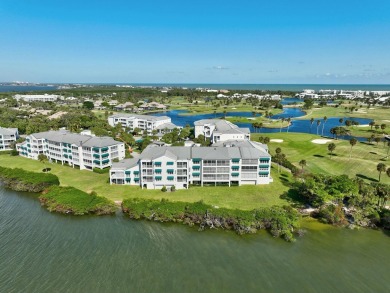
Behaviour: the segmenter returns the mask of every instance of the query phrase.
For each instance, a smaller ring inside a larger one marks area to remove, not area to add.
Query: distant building
[[[17,100],[17,101],[22,100],[26,102],[34,102],[38,101],[43,102],[52,102],[56,101],[60,99],[63,100],[64,98],[63,96],[51,94],[35,95],[24,95],[18,94],[13,97]]]
[[[130,102],[125,102],[127,103],[120,104],[115,106],[114,109],[114,110],[119,111],[123,111],[130,110],[134,108],[134,104]]]
[[[162,125],[171,123],[171,118],[167,116],[153,116],[149,115],[129,114],[122,113],[120,114],[116,114],[108,117],[108,123],[113,127],[117,125],[117,124],[121,124],[123,128],[128,128],[133,131],[136,127],[142,130],[147,130],[148,133],[151,133],[155,129]]]
[[[205,137],[210,139],[213,144],[220,141],[233,140],[250,140],[250,132],[249,128],[240,128],[236,125],[228,121],[219,119],[205,119],[199,120],[194,122],[195,128],[195,135],[196,139],[199,135],[204,135]]]
[[[122,160],[125,156],[125,150],[124,143],[116,141],[110,137],[97,137],[89,135],[82,135],[63,130],[51,131],[31,134],[27,136],[26,141],[16,146],[21,156],[37,160],[40,153],[46,155],[50,161],[58,162],[82,169],[92,170],[94,168],[102,169],[111,166],[114,159]]]
[[[186,147],[148,146],[138,158],[126,159],[118,163],[114,163],[110,171],[110,184],[117,184],[134,185],[149,189],[161,189],[164,185],[168,188],[174,186],[178,189],[186,189],[191,184],[203,186],[208,185],[222,185],[229,186],[250,184],[254,185],[259,184],[268,184],[273,181],[270,175],[271,158],[266,149],[247,145],[238,147],[234,146],[228,147],[223,146],[213,147]]]
[[[3,151],[12,150],[12,146],[11,148],[12,143],[16,142],[19,136],[18,129],[16,128],[6,128],[0,127],[0,151]]]

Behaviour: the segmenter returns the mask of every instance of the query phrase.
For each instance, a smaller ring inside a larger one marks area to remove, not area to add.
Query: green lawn
[[[368,110],[367,107],[358,108],[358,111],[351,112],[347,109],[346,111],[345,107],[357,106],[353,104],[343,104],[337,108],[329,106],[313,108],[309,110],[306,110],[307,114],[303,116],[296,119],[308,119],[313,118],[318,119],[319,117],[321,120],[324,116],[331,117],[352,117],[372,119],[378,124],[383,124],[381,123],[387,124],[390,128],[390,109],[383,107],[370,107]]]
[[[350,157],[351,146],[347,140],[330,140],[337,145],[332,158],[330,158],[327,148],[328,143],[323,145],[313,143],[312,139],[321,139],[321,137],[316,135],[299,133],[268,133],[266,134],[252,134],[252,139],[256,141],[259,136],[267,136],[273,139],[283,139],[283,143],[270,142],[269,146],[271,154],[275,154],[275,150],[278,146],[282,149],[282,153],[286,154],[287,158],[299,168],[299,161],[304,159],[308,162],[305,168],[311,172],[316,173],[332,174],[337,175],[346,174],[352,177],[357,175],[364,179],[370,180],[375,182],[378,178],[378,174],[376,167],[378,163],[383,163],[390,168],[390,158],[386,158],[387,148],[381,143],[378,145],[369,145],[365,143],[358,143],[353,147],[351,158]],[[382,173],[382,178],[381,182],[390,184],[390,179],[386,174]]]
[[[47,164],[52,170],[51,172],[59,177],[62,186],[72,186],[86,192],[96,191],[98,195],[100,195],[116,201],[134,197],[143,197],[156,199],[167,198],[173,201],[183,201],[192,202],[202,200],[206,203],[220,207],[244,209],[249,210],[254,208],[288,204],[286,200],[279,198],[283,193],[289,189],[285,184],[291,180],[291,175],[285,171],[279,174],[273,169],[272,174],[274,182],[268,185],[252,185],[237,187],[192,187],[187,190],[178,190],[172,193],[168,192],[164,193],[159,190],[148,190],[133,186],[111,185],[108,182],[108,174],[98,174],[90,171],[74,169],[70,167],[57,164]],[[31,171],[40,172],[45,167],[41,162],[21,157],[13,157],[3,154],[0,158],[0,166],[4,166],[13,168],[17,167]]]

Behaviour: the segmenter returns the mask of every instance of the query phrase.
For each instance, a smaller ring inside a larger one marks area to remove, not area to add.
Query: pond
[[[249,127],[252,133],[258,132],[263,133],[290,132],[297,132],[302,133],[317,134],[317,128],[316,121],[320,120],[321,124],[318,128],[318,135],[331,136],[330,129],[337,126],[344,126],[344,124],[340,124],[339,119],[356,121],[361,125],[367,125],[373,120],[364,118],[338,117],[331,117],[323,124],[323,119],[315,119],[315,123],[311,124],[310,120],[292,120],[289,128],[287,128],[287,122],[284,122],[284,126],[282,129],[278,128],[264,128],[255,129],[252,127],[252,123],[234,123],[240,127]],[[193,127],[196,120],[206,119],[223,118],[224,114],[220,112],[208,114],[202,114],[186,115],[187,111],[185,110],[171,110],[165,112],[155,113],[151,115],[158,116],[167,116],[171,118],[173,123],[179,126],[184,126],[189,125]],[[306,113],[299,108],[291,107],[293,108],[284,108],[282,113],[272,116],[272,119],[293,118],[303,117]],[[249,117],[253,117],[252,112],[227,112],[226,116]],[[342,136],[341,139],[350,139],[350,136]],[[365,141],[367,138],[358,138],[359,141]]]

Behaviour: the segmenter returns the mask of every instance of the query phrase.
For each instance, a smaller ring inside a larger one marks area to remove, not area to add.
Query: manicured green
[[[383,143],[375,144],[371,144],[358,142],[353,148],[351,154],[351,146],[348,140],[339,140],[331,139],[325,144],[318,144],[311,142],[315,139],[324,139],[321,137],[313,134],[295,133],[268,133],[266,134],[252,134],[252,140],[258,141],[259,136],[268,136],[271,140],[269,144],[270,153],[274,156],[276,148],[280,147],[283,153],[296,167],[300,168],[299,163],[302,159],[306,160],[306,165],[304,169],[310,172],[318,174],[341,175],[345,174],[351,177],[359,176],[362,179],[374,182],[378,180],[378,172],[376,168],[377,164],[381,162],[390,168],[390,158],[386,158],[388,149]],[[331,159],[327,148],[329,143],[333,143],[337,146]],[[390,184],[390,177],[384,175],[381,179],[382,183]],[[284,142],[273,142],[272,139],[282,139]]]
[[[354,104],[345,103],[337,107],[332,106],[316,107],[305,111],[308,113],[304,116],[297,118],[298,119],[323,118],[324,116],[331,117],[353,117],[373,119],[379,124],[386,123],[390,124],[390,116],[389,114],[390,110],[388,107],[372,106],[369,109],[365,104],[361,107]],[[357,107],[357,111],[350,111],[350,107],[354,107],[352,106]],[[347,107],[347,109],[344,108]]]

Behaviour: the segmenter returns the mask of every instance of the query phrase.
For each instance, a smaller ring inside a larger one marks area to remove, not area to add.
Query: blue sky
[[[187,83],[390,83],[390,1],[382,0],[274,1],[221,1],[217,0],[179,1],[174,0],[158,1],[122,1],[118,0],[104,1],[48,1],[44,0],[30,1],[0,0],[0,81],[62,82]]]

